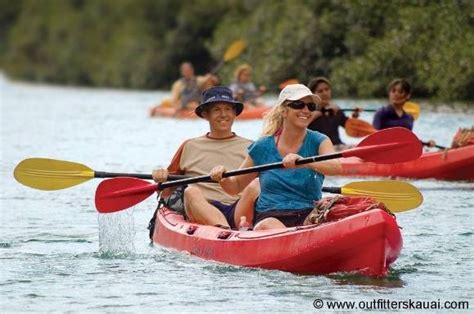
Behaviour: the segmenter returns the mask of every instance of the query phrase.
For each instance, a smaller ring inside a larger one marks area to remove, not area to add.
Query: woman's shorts
[[[215,200],[210,200],[209,203],[219,209],[219,210],[225,217],[231,229],[236,229],[234,218],[235,208],[238,201],[235,202],[227,205]]]
[[[278,219],[281,222],[287,227],[291,227],[298,226],[303,224],[306,218],[311,212],[314,208],[307,208],[309,209],[291,210],[271,210],[263,212],[255,212],[254,225],[266,218],[270,218],[270,217]]]

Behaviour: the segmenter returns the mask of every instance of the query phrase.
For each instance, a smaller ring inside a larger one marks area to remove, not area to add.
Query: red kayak
[[[195,110],[178,110],[174,108],[159,105],[150,109],[150,117],[163,117],[181,119],[196,119],[198,118],[194,111]],[[241,120],[245,120],[262,119],[263,115],[271,109],[271,107],[264,106],[260,107],[245,107],[242,113],[235,119]]]
[[[371,162],[367,162],[355,157],[341,159],[342,169],[342,175],[347,176],[372,176],[395,177],[416,178],[420,179],[427,178],[432,178],[442,180],[474,180],[474,145],[468,146],[436,152],[425,153],[418,159],[409,162],[389,164],[376,164]]]
[[[313,225],[261,231],[230,231],[215,227],[196,224],[185,221],[182,216],[162,207],[156,214],[156,225],[153,236],[153,242],[165,247],[187,252],[201,258],[235,265],[285,271],[303,274],[326,274],[338,272],[355,272],[372,276],[384,276],[387,272],[389,267],[399,256],[402,246],[402,238],[395,218],[381,209],[375,209],[356,214],[334,222],[328,222],[317,226]]]

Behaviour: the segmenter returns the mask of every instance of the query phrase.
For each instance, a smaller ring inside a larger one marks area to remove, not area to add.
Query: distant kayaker
[[[389,104],[377,110],[374,116],[372,125],[378,130],[394,127],[403,127],[411,130],[413,129],[414,117],[403,110],[404,105],[411,97],[412,88],[409,82],[404,79],[394,79],[388,86],[388,90]]]
[[[232,126],[235,119],[243,110],[243,104],[233,99],[231,90],[227,87],[217,86],[204,91],[200,105],[195,110],[196,115],[208,121],[210,130],[206,135],[187,140],[179,147],[167,169],[162,168],[153,170],[152,174],[155,181],[160,182],[166,181],[169,173],[193,176],[207,175],[215,165],[221,164],[231,169],[238,168],[246,156],[246,149],[253,141],[237,136],[232,130]],[[214,225],[225,228],[234,228],[238,227],[241,215],[236,216],[235,212],[249,211],[240,208],[248,207],[253,210],[253,204],[258,194],[258,182],[244,191],[239,202],[239,196],[233,196],[224,192],[218,183],[213,183],[198,183],[187,187],[184,192],[184,198],[185,212],[188,220],[199,224]]]
[[[197,107],[201,98],[202,91],[216,85],[218,81],[217,77],[211,74],[207,74],[203,76],[195,76],[193,65],[189,62],[183,62],[180,67],[180,71],[182,77],[173,83],[171,93],[171,101],[175,109],[193,109]]]
[[[345,127],[348,118],[332,100],[332,87],[330,81],[324,77],[316,77],[308,82],[308,87],[311,91],[313,93],[317,95],[321,98],[321,110],[316,112],[314,120],[309,124],[308,128],[315,131],[322,133],[328,136],[337,150],[342,150],[348,148],[342,141],[339,134],[339,126]],[[353,115],[354,118],[358,117],[359,108],[358,107]]]
[[[266,87],[262,85],[258,89],[252,81],[252,67],[247,64],[240,64],[235,71],[234,75],[235,79],[229,87],[232,91],[235,99],[241,102],[246,106],[262,106],[264,105],[263,101],[259,98],[266,90]]]
[[[240,168],[244,168],[277,162],[283,162],[284,167],[298,169],[279,169],[264,171],[259,174],[253,173],[226,178],[222,178],[223,173],[228,169],[225,165],[214,167],[210,173],[213,180],[218,181],[227,193],[234,195],[239,193],[259,176],[260,187],[261,191],[255,206],[255,216],[253,220],[256,224],[254,230],[258,230],[289,227],[303,224],[306,217],[312,211],[314,202],[320,199],[324,175],[334,175],[339,174],[341,169],[339,161],[331,160],[299,166],[295,166],[295,161],[304,157],[333,153],[335,150],[329,138],[321,133],[307,129],[308,125],[312,121],[321,102],[320,98],[312,93],[307,87],[301,84],[292,84],[287,86],[281,91],[277,103],[265,118],[263,136],[249,147],[247,156]]]

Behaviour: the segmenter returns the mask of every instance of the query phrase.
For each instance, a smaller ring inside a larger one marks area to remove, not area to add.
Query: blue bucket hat
[[[243,103],[236,101],[233,97],[232,91],[228,88],[223,86],[216,86],[210,88],[206,90],[202,93],[202,102],[195,110],[196,115],[202,118],[202,112],[207,105],[220,102],[228,103],[233,105],[237,116],[242,112],[243,108]]]

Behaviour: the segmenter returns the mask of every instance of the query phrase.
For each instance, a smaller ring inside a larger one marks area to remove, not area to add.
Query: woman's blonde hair
[[[234,72],[234,77],[238,82],[241,72],[245,70],[246,70],[250,72],[252,71],[252,67],[248,64],[244,63],[244,64],[239,65]]]
[[[282,129],[283,123],[283,113],[285,109],[285,105],[286,105],[288,101],[285,101],[281,104],[273,107],[269,112],[264,115],[263,120],[263,127],[262,136],[271,136],[278,132],[278,131]]]

